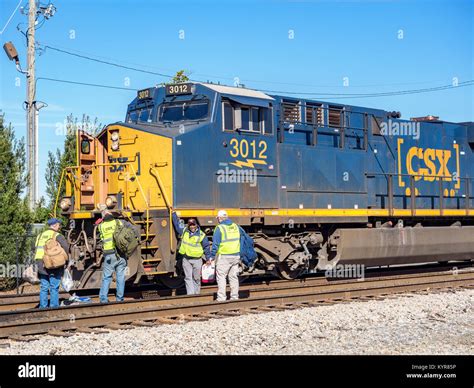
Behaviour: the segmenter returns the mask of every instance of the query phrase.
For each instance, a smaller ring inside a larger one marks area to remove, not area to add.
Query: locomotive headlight
[[[113,131],[115,132],[111,132],[111,140],[114,142],[118,142],[119,138],[119,132],[117,131]]]
[[[72,203],[70,198],[69,197],[65,197],[61,199],[59,206],[63,211],[66,211],[71,207]]]
[[[117,203],[117,198],[113,195],[108,195],[105,201],[105,205],[110,209],[114,207]]]
[[[111,149],[114,151],[118,151],[119,149],[120,144],[119,137],[119,133],[118,131],[114,131],[112,132],[111,133],[111,138],[110,136],[111,142]]]

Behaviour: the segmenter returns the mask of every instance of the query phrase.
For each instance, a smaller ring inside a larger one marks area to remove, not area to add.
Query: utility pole
[[[38,176],[36,167],[37,155],[37,137],[35,100],[36,96],[35,63],[35,44],[36,4],[36,0],[29,0],[28,24],[27,35],[27,162],[29,174],[28,193],[29,206],[32,211],[37,201],[37,196]]]
[[[3,47],[9,59],[15,62],[17,70],[21,73],[26,75],[27,79],[27,99],[26,103],[27,119],[27,160],[28,182],[28,200],[30,209],[33,210],[39,198],[38,187],[38,122],[39,110],[48,105],[44,103],[36,100],[35,56],[35,32],[38,18],[42,16],[44,20],[48,20],[55,14],[56,10],[55,6],[50,2],[45,6],[41,5],[38,0],[29,0],[28,15],[28,28],[25,34],[17,27],[27,38],[27,71],[22,70],[17,50],[12,42],[5,43]],[[21,7],[21,13],[25,14],[25,9]]]

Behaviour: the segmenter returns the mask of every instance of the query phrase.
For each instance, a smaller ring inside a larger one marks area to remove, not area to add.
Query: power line
[[[324,97],[326,96],[312,93],[300,93],[307,95],[316,96],[323,99],[340,99],[363,98],[368,98],[401,95],[415,94],[439,91],[474,85],[474,80],[458,83],[458,86],[448,85],[432,88],[409,90],[394,92],[371,94],[327,94],[334,97]],[[41,80],[86,86],[110,89],[132,91],[137,91],[138,89],[91,83],[45,77],[38,77],[36,81]],[[261,90],[262,92],[282,95],[289,94],[299,94],[295,92]],[[335,98],[334,95],[338,95]]]
[[[142,69],[136,67],[123,65],[114,61],[110,61],[98,59],[97,55],[83,53],[79,54],[71,51],[46,44],[39,44],[43,47],[68,55],[116,67],[152,75],[168,78],[173,78],[173,75]],[[375,93],[330,93],[300,92],[261,90],[262,92],[286,95],[299,95],[322,96],[350,96],[373,97],[379,96],[404,94],[405,91],[398,91]],[[338,86],[322,85],[310,85],[282,82],[255,80],[246,79],[245,81],[249,82],[288,85],[294,85],[325,88]],[[227,79],[232,80],[235,78],[212,75],[205,75],[207,76],[219,79]],[[429,83],[427,82],[415,82],[413,83],[404,83],[392,84],[395,85],[404,85]],[[363,86],[359,85],[353,87],[386,86],[384,85],[369,85]],[[434,88],[433,91],[439,88],[444,88],[445,86],[456,87],[452,85],[447,85]],[[193,79],[189,80],[193,82],[204,82],[203,80]],[[432,91],[431,88],[426,88],[427,91]],[[413,89],[416,90],[424,90],[426,89]],[[148,68],[152,66],[144,66]]]
[[[263,92],[271,94],[303,95],[310,96],[316,96],[320,98],[330,99],[363,98],[381,97],[403,95],[415,94],[439,91],[452,89],[474,85],[474,80],[470,80],[462,82],[457,85],[444,85],[436,87],[428,88],[407,90],[386,92],[374,93],[323,93],[293,92],[283,91],[261,90]]]
[[[451,84],[428,88],[394,91],[371,93],[332,93],[300,92],[296,92],[276,90],[260,89],[260,91],[271,94],[286,95],[291,95],[310,96],[328,99],[367,98],[394,96],[400,95],[415,94],[445,90],[473,85],[474,80],[471,80],[462,82],[457,85]],[[40,44],[44,47],[61,53],[100,63],[116,67],[158,76],[167,78],[171,78],[174,76],[167,74],[141,69],[135,67],[122,65],[118,63],[103,60],[91,57],[92,56],[75,53],[45,44]],[[113,86],[85,83],[77,81],[73,81],[52,79],[47,79],[51,81],[62,82],[89,86],[93,86],[112,89],[127,90],[133,90],[129,88],[122,88]],[[197,82],[201,82],[203,81],[190,79],[190,81]]]
[[[38,77],[37,80],[44,80],[48,81],[64,83],[71,84],[75,84],[85,86],[98,87],[102,88],[113,89],[131,91],[136,91],[139,89],[128,88],[124,87],[120,87],[108,85],[90,83],[75,81],[58,79],[54,78],[42,77]]]
[[[42,44],[43,47],[59,52],[69,55],[92,61],[116,67],[125,69],[144,73],[163,77],[168,78],[173,78],[172,75],[155,72],[137,68],[129,66],[127,66],[112,62],[102,60],[88,56],[75,53],[47,45]]]

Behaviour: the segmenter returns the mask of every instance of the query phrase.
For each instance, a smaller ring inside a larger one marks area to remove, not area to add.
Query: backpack
[[[252,238],[240,227],[240,255],[241,261],[246,267],[250,268],[254,263],[257,258],[257,254],[254,248],[254,242]]]
[[[136,236],[135,232],[132,228],[126,227],[123,223],[116,219],[116,228],[113,235],[114,244],[119,254],[124,256],[127,258],[131,256],[136,249],[140,243]]]
[[[47,241],[44,247],[44,251],[43,262],[45,269],[54,269],[63,267],[65,265],[68,258],[68,255],[56,239],[56,234],[54,234],[52,238]]]

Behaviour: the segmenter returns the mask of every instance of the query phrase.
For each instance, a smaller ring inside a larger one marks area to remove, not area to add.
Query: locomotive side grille
[[[323,109],[321,104],[310,103],[306,103],[306,124],[317,124],[321,126],[324,125],[324,114]],[[314,115],[313,117],[313,113],[314,111]],[[313,119],[314,116],[314,121]]]
[[[300,106],[299,106],[298,102],[286,101],[285,100],[282,104],[283,112],[283,118],[285,122],[296,123],[300,122],[301,120]]]
[[[334,127],[338,128],[342,127],[342,108],[331,106],[330,105],[328,112],[328,123],[330,127]]]

